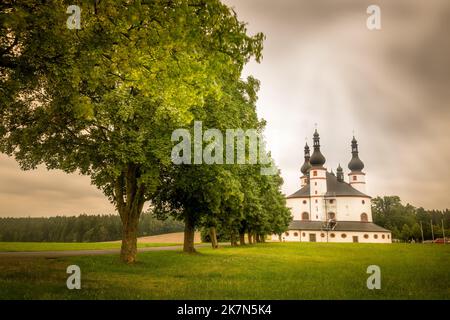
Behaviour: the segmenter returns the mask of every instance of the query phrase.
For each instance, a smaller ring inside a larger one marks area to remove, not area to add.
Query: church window
[[[330,235],[331,238],[334,238],[335,236],[334,232],[333,234],[332,232]]]
[[[317,182],[315,182],[315,186],[317,186]]]
[[[288,236],[289,236],[289,232],[286,232],[285,235]]]
[[[368,222],[368,215],[366,213],[362,213],[360,217],[361,221],[364,222]]]
[[[364,234],[364,238],[367,239],[369,238],[369,235],[368,234]]]
[[[302,236],[305,237],[306,235],[305,231],[304,233],[303,231]]]
[[[296,232],[294,232],[294,236],[297,237],[298,235],[298,233]]]
[[[357,176],[355,174],[353,177],[353,181],[356,181],[357,180]]]
[[[309,213],[307,212],[303,212],[302,215],[302,220],[309,220]]]
[[[303,204],[306,204],[308,202],[305,200],[303,200]]]
[[[324,233],[321,233],[321,236],[322,238],[326,236],[325,235]]]
[[[346,238],[348,236],[344,233],[342,234],[341,235],[342,238]]]
[[[317,176],[317,171],[315,169],[313,172],[313,176]]]
[[[383,239],[385,239],[385,235],[383,233],[382,238]]]
[[[387,236],[388,240],[390,237],[389,233]]]
[[[365,204],[365,200],[362,200],[362,204]]]
[[[374,234],[374,239],[378,239],[378,235],[376,234]]]
[[[328,215],[328,219],[335,219],[335,213],[333,212],[329,212]]]

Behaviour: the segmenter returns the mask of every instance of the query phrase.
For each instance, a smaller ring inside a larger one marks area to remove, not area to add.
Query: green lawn
[[[83,243],[78,243],[40,242],[0,242],[0,252],[8,251],[9,252],[34,251],[52,251],[75,250],[84,250],[107,249],[119,249],[121,246],[121,242],[105,242]],[[180,245],[182,244],[170,243],[138,243],[139,248],[150,247],[169,246]]]
[[[189,255],[174,251],[147,252],[139,254],[139,263],[130,267],[120,263],[117,255],[71,257],[54,259],[36,258],[10,258],[0,257],[0,298],[29,299],[237,299],[450,299],[450,245],[398,244],[386,245],[366,244],[269,243],[243,247],[226,247],[215,250],[208,248],[199,248],[199,254]],[[68,290],[65,283],[67,278],[66,267],[72,264],[80,266],[82,274],[82,290]],[[369,290],[366,286],[366,270],[368,265],[378,265],[381,269],[381,290]]]

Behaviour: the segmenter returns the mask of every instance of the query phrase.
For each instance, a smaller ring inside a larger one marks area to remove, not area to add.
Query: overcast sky
[[[258,115],[267,120],[266,140],[285,181],[283,191],[288,195],[299,188],[300,167],[303,161],[303,148],[306,137],[310,145],[315,122],[321,137],[322,152],[326,158],[326,167],[335,169],[339,162],[348,174],[347,165],[351,157],[350,144],[353,130],[360,146],[360,158],[364,161],[368,193],[372,196],[399,195],[405,203],[437,209],[449,208],[450,160],[450,1],[397,0],[381,1],[342,0],[338,1],[282,0],[225,0],[234,7],[240,19],[247,22],[249,33],[263,32],[266,36],[262,64],[250,63],[245,70],[245,75],[251,74],[261,81],[258,105]],[[21,172],[14,161],[0,154],[0,216],[36,216],[113,213],[114,209],[99,191],[90,185],[90,178],[42,169],[28,172]],[[381,30],[369,31],[366,26],[367,8],[372,3],[381,7]]]

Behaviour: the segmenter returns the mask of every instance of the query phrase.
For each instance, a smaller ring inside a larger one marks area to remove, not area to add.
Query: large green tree
[[[131,264],[136,258],[136,239],[139,217],[145,203],[158,187],[161,166],[170,166],[171,133],[174,129],[189,124],[193,118],[191,107],[202,108],[207,95],[219,99],[223,95],[225,82],[238,81],[244,64],[253,56],[257,61],[261,58],[262,35],[248,36],[244,24],[239,21],[233,11],[216,0],[81,1],[81,29],[67,29],[66,22],[68,15],[66,11],[71,1],[7,0],[0,3],[0,151],[14,157],[23,169],[32,169],[43,163],[48,169],[58,169],[70,173],[76,172],[91,177],[92,184],[100,188],[116,207],[123,224],[121,259]]]

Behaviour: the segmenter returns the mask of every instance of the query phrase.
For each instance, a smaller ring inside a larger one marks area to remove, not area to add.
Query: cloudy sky
[[[315,123],[321,136],[322,152],[327,160],[325,166],[335,169],[340,162],[348,174],[347,164],[350,159],[350,140],[354,131],[360,147],[360,157],[365,164],[368,193],[372,196],[399,195],[405,203],[437,209],[450,208],[450,167],[450,1],[399,0],[379,1],[345,0],[336,1],[282,0],[225,0],[237,13],[240,19],[247,22],[249,33],[263,32],[266,36],[262,64],[250,63],[245,70],[245,75],[252,74],[261,81],[258,105],[259,116],[267,120],[266,139],[284,179],[283,191],[288,195],[299,188],[300,167],[303,161],[303,148],[306,137],[310,143]],[[12,159],[0,154],[0,216],[35,216],[112,213],[114,209],[98,190],[90,185],[89,178],[41,169],[22,173]],[[369,31],[366,26],[367,6],[377,4],[381,9],[381,30]]]

